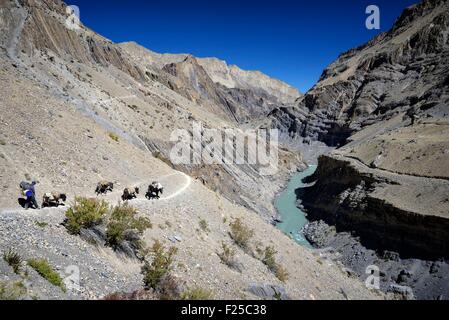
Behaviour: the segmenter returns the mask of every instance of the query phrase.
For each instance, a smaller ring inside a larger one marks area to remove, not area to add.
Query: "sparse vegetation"
[[[230,235],[236,244],[242,248],[246,249],[248,247],[249,241],[253,236],[254,235],[254,231],[250,229],[244,224],[240,218],[236,218],[230,225]]]
[[[218,253],[218,255],[221,260],[221,262],[229,267],[234,267],[235,263],[235,255],[236,253],[234,249],[233,249],[225,243],[223,241],[222,246],[222,252]]]
[[[108,135],[113,141],[118,142],[119,142],[119,136],[112,132],[109,132]]]
[[[72,234],[79,234],[82,228],[90,228],[101,223],[104,217],[107,213],[109,209],[107,202],[98,200],[93,198],[87,199],[89,198],[76,197],[73,206],[67,210],[66,215],[65,227]]]
[[[197,287],[189,289],[181,294],[181,300],[199,301],[208,300],[212,300],[213,298],[213,293],[209,290],[204,289],[202,288]]]
[[[157,287],[157,288],[156,292],[160,300],[179,300],[181,295],[181,291],[178,279],[169,274],[162,278]]]
[[[19,274],[22,263],[23,260],[19,254],[11,249],[8,250],[8,251],[4,253],[3,258],[7,264],[13,268],[14,273]]]
[[[137,105],[128,105],[128,108],[132,109],[133,111],[137,112],[139,109]]]
[[[268,268],[271,272],[273,272],[280,281],[283,282],[287,281],[289,276],[285,268],[277,263],[276,261],[276,257],[277,251],[271,246],[265,247],[264,256],[262,260],[262,261]]]
[[[124,233],[126,229],[125,228],[123,223],[121,222],[116,221],[112,221],[108,223],[107,228],[106,234],[107,242],[108,245],[115,249],[117,249],[123,241],[124,239]]]
[[[45,222],[41,222],[37,221],[35,222],[38,227],[43,228],[47,227],[48,225],[49,224]]]
[[[154,294],[148,291],[144,290],[138,290],[133,292],[129,293],[118,292],[110,294],[104,297],[103,300],[108,301],[135,301],[140,300],[138,301],[146,300],[146,301],[155,299],[156,298]]]
[[[43,259],[38,260],[36,259],[30,259],[32,260],[28,260],[28,265],[32,268],[41,276],[49,282],[55,286],[60,287],[65,293],[66,289],[64,284],[59,274],[53,270],[53,269],[47,261]]]
[[[25,286],[22,281],[12,283],[4,282],[0,282],[0,301],[7,301],[18,300],[22,298],[27,292],[27,290]]]
[[[204,219],[200,219],[199,221],[199,225],[202,231],[208,233],[210,232],[209,225],[208,227],[208,222]]]
[[[285,283],[288,280],[289,276],[288,272],[287,271],[283,266],[279,265],[278,264],[275,273],[276,276],[280,281]]]
[[[2,139],[0,139],[0,145],[5,146],[6,144],[6,142]]]
[[[163,278],[169,274],[172,269],[174,258],[177,253],[177,248],[172,247],[166,250],[160,241],[156,240],[150,250],[151,261],[146,261],[144,266],[142,268],[142,273],[144,277],[144,284],[146,289],[156,289],[161,282]]]
[[[107,226],[107,230],[106,234],[107,242],[111,247],[116,248],[125,240],[125,232],[128,230],[135,230],[141,235],[146,229],[153,228],[150,220],[146,218],[142,217],[137,217],[137,210],[133,207],[125,203],[126,204],[121,204],[113,208]]]
[[[276,260],[276,256],[277,252],[272,246],[269,246],[265,248],[264,255],[262,262],[272,271],[275,271],[277,266]]]

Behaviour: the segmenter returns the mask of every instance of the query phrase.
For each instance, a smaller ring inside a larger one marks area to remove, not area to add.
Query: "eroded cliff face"
[[[355,160],[342,157],[322,156],[319,161],[319,168],[313,177],[309,177],[309,182],[316,182],[313,186],[306,189],[302,195],[303,203],[311,220],[322,220],[331,225],[336,226],[338,232],[353,231],[367,248],[382,252],[386,250],[400,253],[402,257],[408,258],[412,257],[430,259],[448,258],[449,252],[448,242],[449,236],[449,220],[446,213],[449,208],[446,191],[449,186],[448,180],[414,177],[387,172],[379,172],[369,168]],[[423,201],[429,201],[427,208],[415,207],[408,200],[416,195]],[[396,200],[395,197],[404,197]]]
[[[448,92],[449,30],[449,11],[447,2],[440,0],[427,0],[406,10],[398,20],[391,31],[380,35],[365,45],[342,54],[338,59],[326,68],[317,84],[301,98],[296,106],[288,109],[288,113],[294,114],[299,123],[296,127],[296,136],[322,141],[332,146],[343,146],[350,135],[374,123],[387,120],[412,108],[418,113],[438,117],[447,115]],[[291,121],[284,122],[281,109],[275,121],[276,125],[283,124],[287,128],[291,127]]]
[[[46,88],[52,95],[61,98],[108,131],[146,152],[152,153],[170,164],[170,154],[174,143],[171,139],[173,131],[183,129],[192,132],[193,123],[201,123],[204,128],[223,130],[228,129],[243,130],[247,128],[256,129],[260,127],[259,119],[265,119],[267,114],[275,108],[284,105],[282,101],[294,101],[300,94],[288,85],[259,74],[252,76],[232,76],[236,84],[228,87],[217,81],[217,71],[214,63],[198,59],[190,55],[159,55],[135,44],[116,44],[80,24],[78,29],[69,28],[66,23],[68,18],[66,4],[58,0],[1,0],[0,5],[0,24],[1,28],[0,47],[17,70],[25,74],[27,78]],[[301,156],[282,148],[280,170],[274,178],[259,175],[258,167],[250,165],[203,166],[195,164],[175,167],[200,180],[211,189],[223,194],[229,199],[256,211],[268,220],[276,213],[271,201],[287,179],[291,171],[303,165]],[[285,88],[285,94],[272,94],[276,86]],[[7,176],[20,174],[8,168]],[[39,173],[43,168],[35,168]]]

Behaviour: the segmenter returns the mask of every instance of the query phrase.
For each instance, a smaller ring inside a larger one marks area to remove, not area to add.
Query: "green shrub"
[[[158,286],[163,278],[169,274],[172,269],[174,258],[177,253],[177,248],[172,247],[167,250],[164,247],[160,242],[156,240],[150,250],[151,262],[146,261],[144,266],[142,268],[142,273],[144,277],[144,284],[146,289],[157,289]]]
[[[242,248],[247,248],[249,243],[249,240],[253,237],[254,233],[254,231],[250,229],[244,224],[240,218],[236,218],[230,225],[231,230],[230,233],[231,238],[233,239],[236,244]]]
[[[125,203],[126,204],[121,204],[113,208],[107,226],[107,230],[106,234],[107,242],[111,247],[116,248],[125,240],[124,235],[125,231],[130,230],[136,230],[141,234],[147,229],[152,228],[151,221],[147,218],[141,217],[137,217],[137,210],[133,207]]]
[[[23,282],[19,281],[19,282],[10,283],[6,282],[0,282],[0,301],[7,301],[18,300],[22,298],[27,292],[27,290]]]
[[[34,269],[37,273],[49,282],[55,286],[59,287],[65,292],[66,290],[63,281],[58,273],[54,271],[47,261],[43,259],[38,260],[36,259],[27,260],[30,267]]]
[[[37,221],[35,222],[38,227],[43,228],[47,227],[48,225],[49,224],[45,222],[41,222]]]
[[[278,265],[276,270],[275,273],[276,276],[280,281],[285,283],[288,280],[289,276],[288,272],[287,271],[283,266],[279,265]]]
[[[202,231],[206,232],[207,233],[211,232],[210,231],[207,221],[204,219],[200,219],[199,224],[200,227]]]
[[[11,249],[8,250],[8,251],[4,253],[3,258],[8,264],[8,265],[12,267],[14,272],[17,274],[19,274],[21,265],[23,260],[19,254]]]
[[[212,300],[213,298],[213,293],[209,290],[204,289],[202,288],[197,287],[189,289],[181,294],[181,300],[197,301],[208,300]]]
[[[225,243],[223,241],[222,246],[222,252],[218,253],[219,258],[221,259],[222,263],[230,267],[233,267],[235,264],[235,255],[236,253],[234,249],[233,249]]]
[[[276,260],[276,256],[277,252],[274,248],[274,247],[269,246],[265,248],[264,255],[262,261],[268,268],[271,272],[273,272],[280,281],[283,282],[287,281],[289,276],[285,268],[277,263]]]
[[[101,223],[104,217],[109,209],[107,202],[98,200],[93,198],[88,199],[80,197],[76,197],[73,206],[67,210],[66,214],[66,218],[65,226],[71,234],[79,234],[82,227],[83,228],[90,228]]]
[[[4,146],[5,144],[6,146],[6,142],[4,140],[0,139],[0,145]]]
[[[119,136],[114,133],[110,132],[109,131],[108,135],[113,141],[118,142],[119,142]]]
[[[265,248],[264,255],[262,262],[272,271],[275,271],[277,267],[276,258],[277,251],[274,248],[274,247],[269,246]]]

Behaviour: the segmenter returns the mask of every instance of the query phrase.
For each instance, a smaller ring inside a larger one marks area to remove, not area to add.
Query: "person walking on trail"
[[[24,205],[24,207],[27,211],[30,207],[34,209],[39,209],[39,206],[37,202],[36,197],[35,187],[38,183],[36,181],[32,181],[31,184],[27,182],[22,182],[20,183],[20,187],[23,193],[23,194],[26,198]]]

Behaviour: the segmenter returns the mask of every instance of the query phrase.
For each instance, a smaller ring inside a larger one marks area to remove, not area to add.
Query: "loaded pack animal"
[[[153,182],[153,183],[149,185],[148,190],[146,194],[146,198],[150,200],[153,199],[160,199],[160,194],[163,194],[164,188],[161,184],[157,182]]]
[[[133,187],[135,188],[125,188],[123,192],[122,199],[124,201],[131,200],[136,198],[140,191],[138,187]]]
[[[49,193],[45,193],[43,197],[42,206],[43,207],[59,207],[60,205],[65,206],[65,202],[67,201],[67,197],[66,194],[56,193],[57,192],[53,192]]]
[[[111,182],[102,181],[97,184],[96,191],[95,191],[97,195],[104,194],[105,194],[108,192],[112,192],[114,187],[114,184]]]

